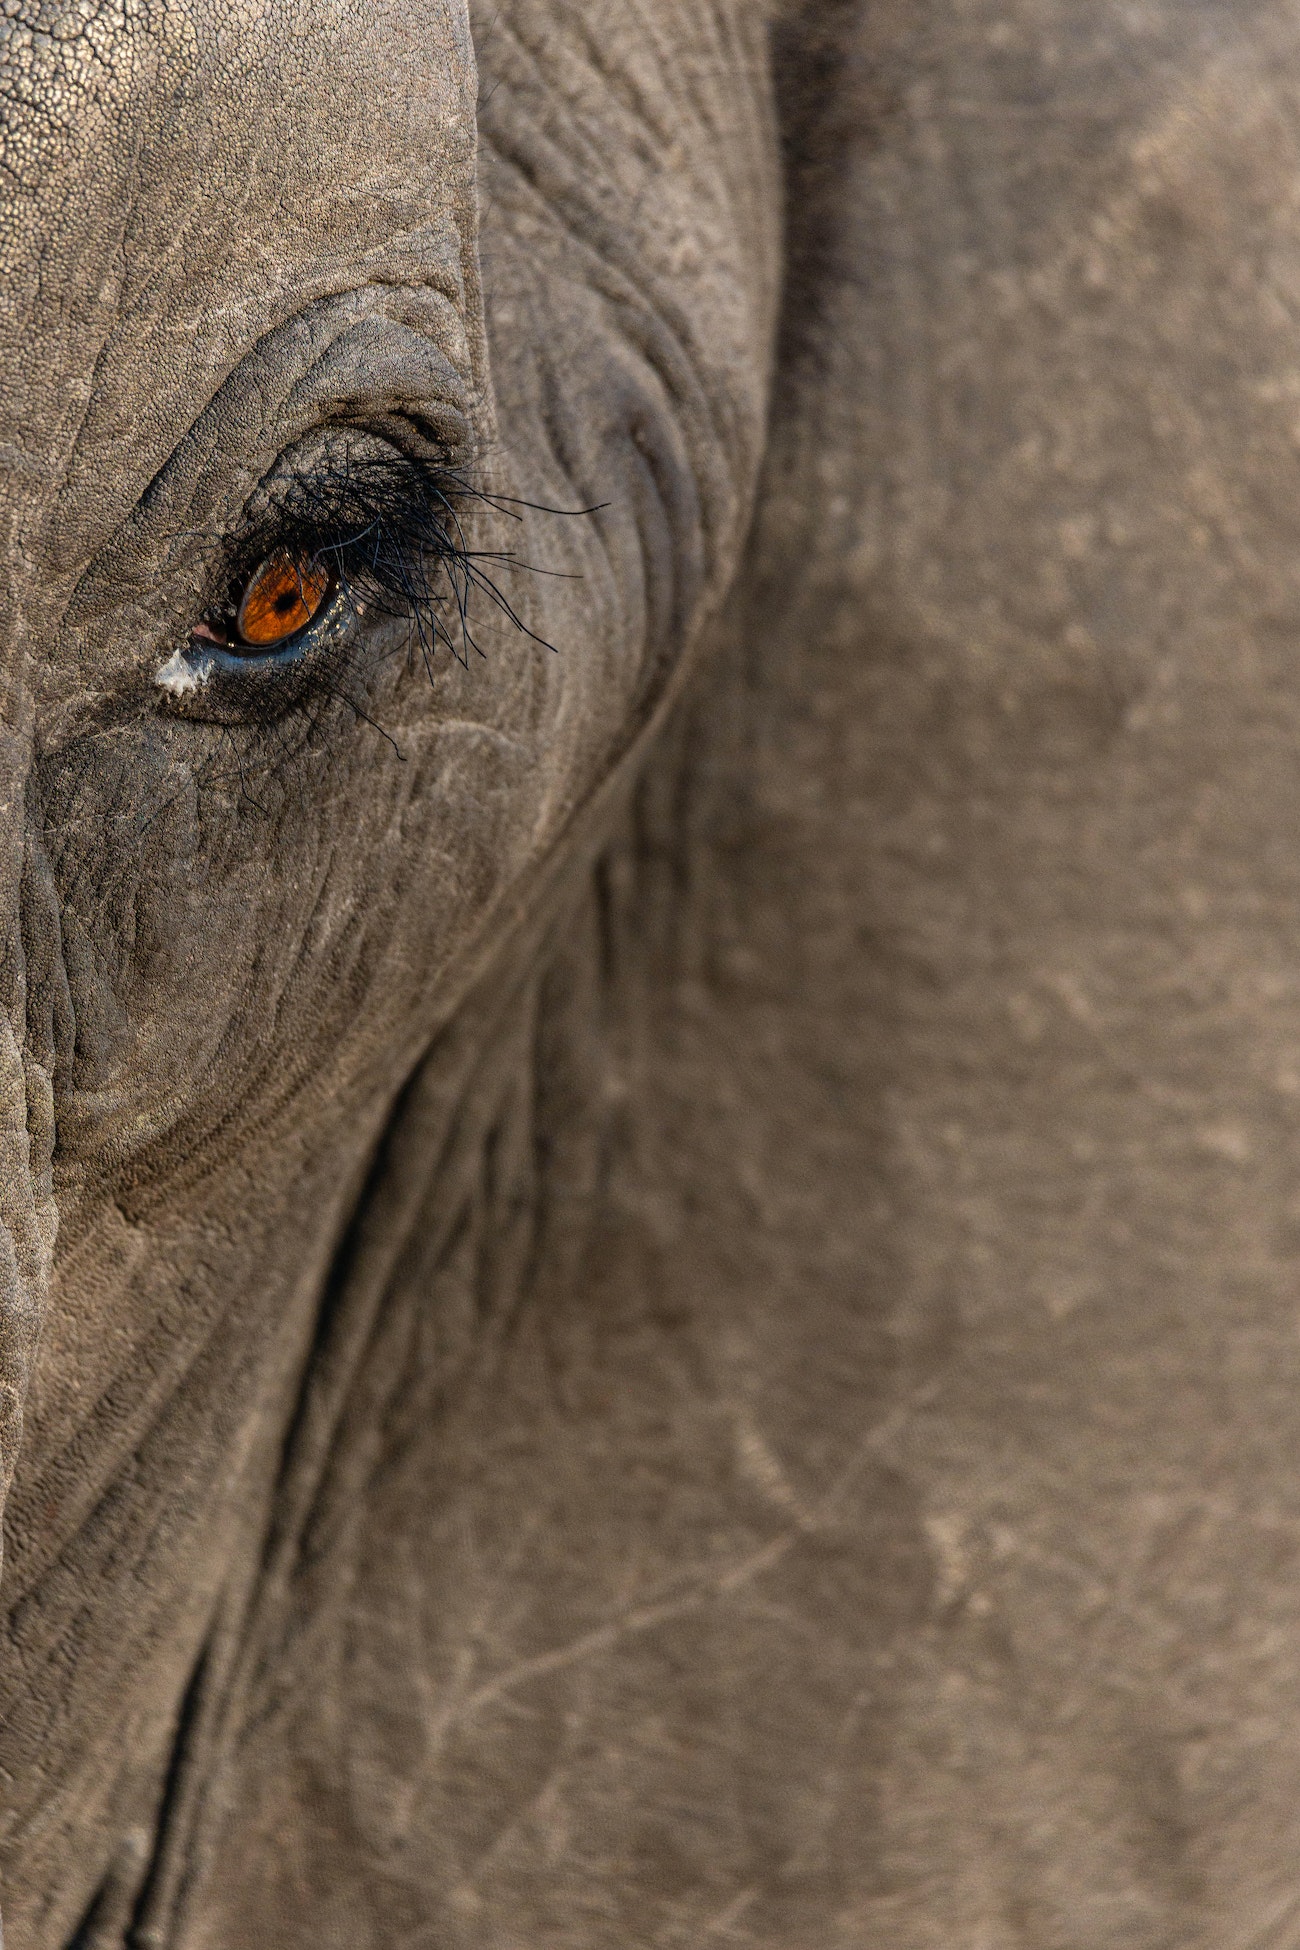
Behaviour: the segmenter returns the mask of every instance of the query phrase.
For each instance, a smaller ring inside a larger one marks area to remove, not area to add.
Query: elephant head
[[[445,1285],[466,1250],[519,1262],[468,1282],[468,1303],[523,1279],[523,1172],[506,1111],[531,1089],[525,990],[568,883],[604,837],[630,767],[735,568],[761,452],[777,269],[778,196],[763,24],[751,8],[691,0],[654,16],[532,3],[469,15],[460,0],[114,6],[40,2],[5,21],[0,86],[4,106],[3,683],[4,1120],[0,1434],[7,1506],[6,1920],[18,1943],[117,1940],[179,1942],[202,1875],[195,1808],[219,1773],[231,1691],[285,1626],[275,1609],[324,1476],[349,1450],[339,1431],[369,1337],[391,1327],[363,1241],[377,1211],[392,1249],[439,1234],[427,1272]],[[428,1315],[436,1337],[468,1332],[453,1303]]]

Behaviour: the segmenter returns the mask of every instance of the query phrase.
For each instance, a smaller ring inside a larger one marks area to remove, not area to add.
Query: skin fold
[[[1244,1950],[1296,1941],[1297,966],[1295,197],[1300,37],[1279,0],[752,6],[734,0],[28,5],[3,22],[0,427],[0,1459],[7,1488],[0,1685],[0,1891],[9,1950],[772,1945],[784,1950]],[[205,610],[205,562],[276,465],[332,428],[432,443],[495,500],[466,502],[469,545],[537,565],[492,570],[526,631],[481,599],[466,659],[410,656],[404,619],[372,608],[355,621],[360,677],[276,717],[157,683]]]

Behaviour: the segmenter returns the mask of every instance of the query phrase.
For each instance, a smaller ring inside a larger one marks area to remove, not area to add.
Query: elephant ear
[[[677,1140],[679,1168],[711,1192],[710,1250],[735,1257],[737,1380],[718,1393],[749,1413],[735,1468],[826,1550],[794,1601],[760,1580],[768,1631],[800,1645],[797,1690],[773,1658],[745,1665],[750,1713],[733,1778],[765,1789],[766,1841],[715,1909],[746,1943],[1255,1944],[1293,1927],[1300,1757],[1292,1654],[1300,1621],[1300,1349],[1294,1323],[1300,832],[1294,307],[1300,27],[1283,4],[1122,7],[886,5],[788,9],[776,67],[788,141],[789,282],[763,491],[724,653],[700,715],[734,744],[687,769],[714,782],[682,884],[711,889],[682,1002],[701,1056],[681,1103],[708,1102],[706,1051],[728,1078],[710,1159]],[[783,1742],[757,1731],[788,1700]],[[698,1315],[726,1318],[715,1287]]]

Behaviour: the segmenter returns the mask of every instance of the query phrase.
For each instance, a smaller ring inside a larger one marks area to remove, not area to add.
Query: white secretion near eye
[[[211,660],[207,658],[189,658],[178,647],[166,662],[155,673],[155,683],[174,696],[184,696],[197,690],[206,682],[211,670]]]

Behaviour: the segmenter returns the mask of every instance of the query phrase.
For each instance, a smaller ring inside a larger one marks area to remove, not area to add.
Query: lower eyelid
[[[234,647],[203,622],[192,629],[186,638],[154,672],[153,684],[177,704],[192,708],[208,701],[216,706],[225,694],[235,706],[241,694],[247,699],[259,692],[269,704],[277,697],[286,681],[297,675],[298,684],[292,688],[299,695],[325,674],[320,659],[343,652],[345,634],[364,606],[345,598],[342,588],[336,587],[309,623],[281,641],[262,648],[256,646]],[[228,716],[224,709],[215,715]]]

